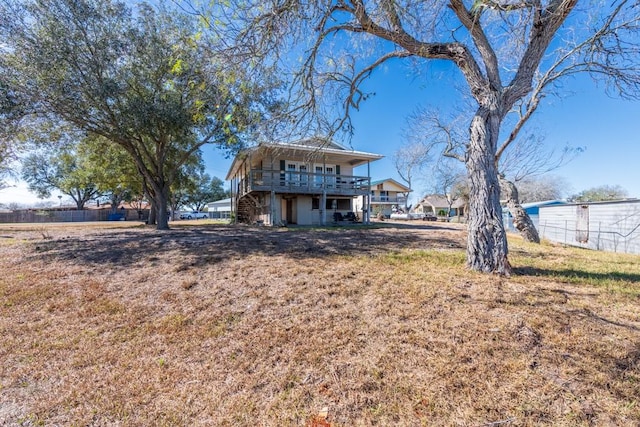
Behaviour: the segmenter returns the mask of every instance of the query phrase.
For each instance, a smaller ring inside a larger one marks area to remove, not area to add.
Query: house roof
[[[636,198],[628,198],[624,199],[605,201],[583,202],[566,202],[565,205],[594,205],[617,204],[631,204],[640,203],[640,199]]]
[[[262,151],[273,150],[280,150],[292,152],[305,155],[311,158],[323,158],[327,161],[337,160],[344,161],[355,167],[366,163],[373,160],[378,160],[384,157],[383,155],[347,149],[334,142],[317,138],[309,139],[286,143],[278,142],[262,143],[239,152],[234,159],[226,177],[227,180],[234,176],[240,166],[248,156]]]
[[[521,205],[523,209],[529,209],[527,208],[546,206],[563,204],[567,204],[567,202],[562,200],[556,200],[558,199],[554,200],[550,200],[524,203]]]
[[[437,208],[445,208],[449,206],[449,203],[446,197],[447,196],[435,194],[433,195],[428,195],[421,199],[418,205],[423,205],[425,204]],[[464,200],[458,199],[452,203],[451,207],[455,208],[464,206]]]
[[[231,204],[231,198],[226,198],[224,199],[206,203],[210,206],[230,206]]]
[[[384,184],[386,182],[392,183],[394,185],[398,187],[404,192],[410,192],[413,190],[412,189],[401,183],[391,178],[386,178],[388,179],[372,181],[371,183],[371,187],[373,187],[380,184]]]

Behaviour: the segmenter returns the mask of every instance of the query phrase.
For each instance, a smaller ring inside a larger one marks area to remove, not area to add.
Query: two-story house
[[[268,225],[293,224],[306,225],[324,225],[332,223],[339,213],[343,215],[354,211],[354,197],[367,196],[366,203],[369,204],[370,182],[369,163],[384,157],[377,154],[349,150],[335,143],[318,138],[295,143],[262,143],[254,147],[241,151],[234,159],[226,178],[231,181],[232,197],[232,207],[238,222],[257,223]],[[354,169],[359,166],[367,166],[366,174],[355,175]],[[368,214],[362,220],[368,222]]]
[[[380,213],[388,218],[395,210],[405,210],[408,195],[412,190],[408,187],[391,178],[371,182],[371,186],[369,198],[370,212],[374,216]],[[360,210],[366,205],[366,198],[363,196],[356,201],[356,209]]]

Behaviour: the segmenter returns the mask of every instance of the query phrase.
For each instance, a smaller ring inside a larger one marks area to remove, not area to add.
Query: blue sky
[[[571,162],[552,173],[563,178],[569,184],[565,196],[600,185],[619,185],[628,191],[630,197],[640,197],[640,101],[629,101],[608,97],[602,87],[598,87],[586,76],[565,82],[563,97],[548,97],[532,119],[533,127],[545,134],[545,144],[560,147],[567,145],[586,147],[586,151]],[[352,149],[382,154],[386,157],[371,164],[371,174],[373,179],[393,178],[400,181],[391,159],[394,152],[404,141],[401,133],[406,126],[406,119],[419,105],[432,106],[444,110],[450,109],[456,96],[451,87],[452,78],[446,74],[451,71],[446,67],[434,68],[423,76],[416,78],[411,75],[412,71],[403,65],[394,64],[376,71],[367,84],[368,90],[375,92],[375,96],[364,102],[353,116],[355,132],[351,142]],[[225,159],[222,151],[210,148],[204,151],[208,174],[224,178],[232,159]],[[17,183],[15,187],[0,191],[0,203],[18,202],[24,204],[34,204],[39,200],[27,190],[24,184]],[[425,182],[414,185],[413,200],[433,189]],[[357,174],[366,174],[366,168],[359,170]],[[52,200],[59,203],[55,195]]]

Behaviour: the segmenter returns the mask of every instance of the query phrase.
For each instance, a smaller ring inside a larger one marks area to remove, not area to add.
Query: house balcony
[[[370,202],[373,204],[391,204],[404,205],[407,200],[405,196],[398,195],[390,196],[381,196],[371,196]]]
[[[320,195],[324,193],[328,195],[349,196],[356,196],[370,194],[370,177],[291,171],[269,170],[251,170],[246,178],[241,180],[238,184],[238,194],[241,196],[251,192],[275,191],[277,193],[313,194]]]

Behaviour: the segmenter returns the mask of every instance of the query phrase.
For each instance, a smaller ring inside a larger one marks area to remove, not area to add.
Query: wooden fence
[[[79,222],[100,221],[119,220],[119,218],[123,218],[128,221],[145,221],[148,219],[149,211],[145,210],[140,211],[132,209],[119,209],[115,213],[109,209],[77,210],[25,210],[9,212],[0,212],[0,223],[39,223],[62,222]]]

